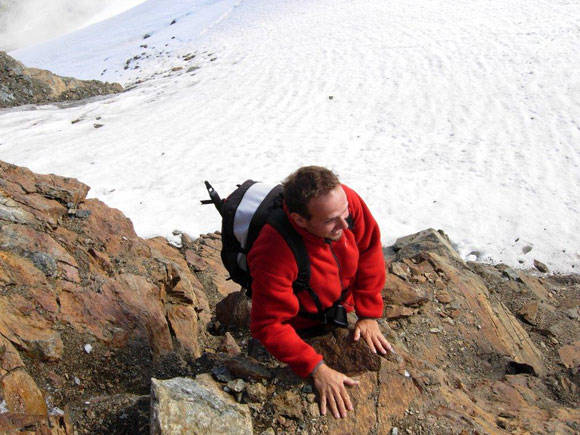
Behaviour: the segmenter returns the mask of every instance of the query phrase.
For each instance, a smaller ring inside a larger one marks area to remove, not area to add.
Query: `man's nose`
[[[346,219],[341,217],[339,221],[340,223],[340,228],[343,230],[348,229],[349,225]]]

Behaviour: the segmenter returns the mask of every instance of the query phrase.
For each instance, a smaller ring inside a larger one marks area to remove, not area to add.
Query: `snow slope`
[[[12,53],[25,63],[84,78],[102,78],[136,85],[124,94],[67,108],[52,106],[0,112],[0,159],[37,170],[76,177],[93,187],[91,195],[125,211],[141,236],[171,235],[175,229],[195,235],[220,228],[216,210],[198,203],[207,196],[202,181],[208,178],[222,195],[247,178],[276,182],[300,165],[319,164],[332,168],[365,199],[381,226],[384,244],[426,227],[444,228],[464,257],[529,267],[536,258],[558,271],[577,271],[580,258],[580,77],[573,66],[580,62],[580,3],[572,1],[432,0],[399,1],[323,0],[166,1],[150,0],[122,14],[39,47]]]

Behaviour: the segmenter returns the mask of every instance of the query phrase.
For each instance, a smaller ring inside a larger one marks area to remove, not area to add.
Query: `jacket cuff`
[[[309,375],[309,377],[313,377],[317,372],[320,367],[324,362],[324,360],[321,360],[314,368]]]

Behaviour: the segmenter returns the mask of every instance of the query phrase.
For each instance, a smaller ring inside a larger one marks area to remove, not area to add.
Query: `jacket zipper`
[[[341,296],[345,289],[343,284],[342,275],[341,265],[337,256],[333,248],[331,239],[325,242],[329,245],[330,249],[335,261],[338,268],[338,272],[341,289]]]

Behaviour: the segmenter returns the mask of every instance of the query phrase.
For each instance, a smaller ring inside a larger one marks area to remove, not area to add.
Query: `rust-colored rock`
[[[533,325],[537,324],[536,320],[538,315],[539,305],[537,301],[535,301],[524,305],[520,310],[519,315],[523,317],[527,322]]]
[[[17,368],[25,366],[18,352],[14,347],[9,340],[0,335],[0,377],[4,376],[7,373]]]
[[[428,299],[426,292],[417,286],[410,284],[393,274],[387,274],[386,282],[382,294],[383,294],[383,298],[386,304],[410,306],[417,306],[425,303]]]
[[[408,317],[416,313],[415,309],[407,307],[395,305],[385,305],[383,317],[389,320],[393,320],[401,318]]]
[[[561,347],[558,351],[560,357],[563,364],[568,368],[578,368],[580,371],[580,341],[576,341],[569,345]]]
[[[179,343],[189,352],[192,357],[196,358],[201,355],[198,336],[197,314],[192,306],[176,305],[167,305],[167,317],[172,330]]]
[[[39,415],[46,416],[48,412],[44,397],[42,393],[30,375],[22,369],[16,369],[0,379],[0,386],[2,390],[2,394],[7,405],[9,412],[32,415]]]

